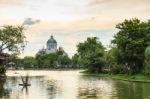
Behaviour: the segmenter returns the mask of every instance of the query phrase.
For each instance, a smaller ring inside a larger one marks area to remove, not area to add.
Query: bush
[[[112,65],[110,69],[111,73],[116,74],[121,74],[128,73],[128,71],[126,67],[122,65],[121,65],[116,64]]]

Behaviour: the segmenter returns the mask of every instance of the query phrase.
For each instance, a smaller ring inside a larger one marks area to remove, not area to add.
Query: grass
[[[150,76],[149,75],[139,74],[132,75],[124,74],[107,74],[109,73],[102,74],[104,73],[100,74],[99,73],[97,74],[92,74],[85,71],[80,72],[83,73],[85,75],[92,75],[102,77],[107,77],[119,80],[129,81],[134,82],[150,82]]]
[[[110,77],[118,79],[127,80],[140,81],[150,81],[150,76],[142,74],[131,75],[123,74],[117,74],[115,75],[110,75]]]

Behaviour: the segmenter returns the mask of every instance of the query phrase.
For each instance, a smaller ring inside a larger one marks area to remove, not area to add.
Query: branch
[[[0,50],[2,51],[10,47],[12,45],[9,45],[5,47]]]
[[[0,47],[1,50],[2,48],[6,43],[7,45],[7,42],[4,43],[3,41]]]
[[[4,50],[10,46],[6,46],[5,48],[4,45],[6,45],[8,42],[5,42],[6,43],[2,42],[2,45],[0,46],[0,53],[2,53],[4,49]],[[4,47],[4,48],[3,48]]]

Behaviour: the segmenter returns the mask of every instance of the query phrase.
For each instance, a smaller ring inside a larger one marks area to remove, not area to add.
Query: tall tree
[[[150,46],[150,21],[146,22],[142,22],[138,19],[136,18],[134,18],[130,20],[123,20],[125,21],[121,23],[116,26],[117,29],[119,29],[119,31],[114,37],[114,41],[113,39],[112,43],[116,44],[117,48],[118,48],[120,53],[118,62],[123,65],[127,67],[130,72],[131,73],[135,73],[139,72],[143,69],[144,57],[144,53],[145,49],[149,44]]]
[[[26,38],[24,34],[23,33],[24,27],[22,26],[18,26],[6,25],[8,26],[4,26],[0,28],[0,56],[4,57],[2,56],[6,55],[4,53],[12,52],[10,53],[15,54],[13,53],[17,54],[20,53],[22,49],[23,50],[24,49],[26,42],[25,38]],[[0,60],[0,74],[5,74],[6,69],[5,68],[3,64],[3,61],[5,60]]]
[[[92,38],[87,38],[87,40],[85,42],[81,43],[80,42],[77,46],[77,51],[80,58],[80,60],[82,64],[83,65],[88,68],[89,72],[94,72],[98,73],[96,72],[101,72],[102,68],[104,65],[104,56],[103,58],[104,54],[104,48],[101,43],[98,39],[97,37],[90,37]]]

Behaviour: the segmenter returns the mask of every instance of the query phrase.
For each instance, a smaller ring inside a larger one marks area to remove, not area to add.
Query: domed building
[[[51,36],[48,40],[46,44],[46,48],[44,48],[44,47],[37,52],[37,54],[43,54],[56,53],[57,51],[57,42],[52,35]]]
[[[48,41],[47,42],[46,47],[46,51],[47,55],[49,53],[55,53],[57,50],[57,42],[52,35]]]

